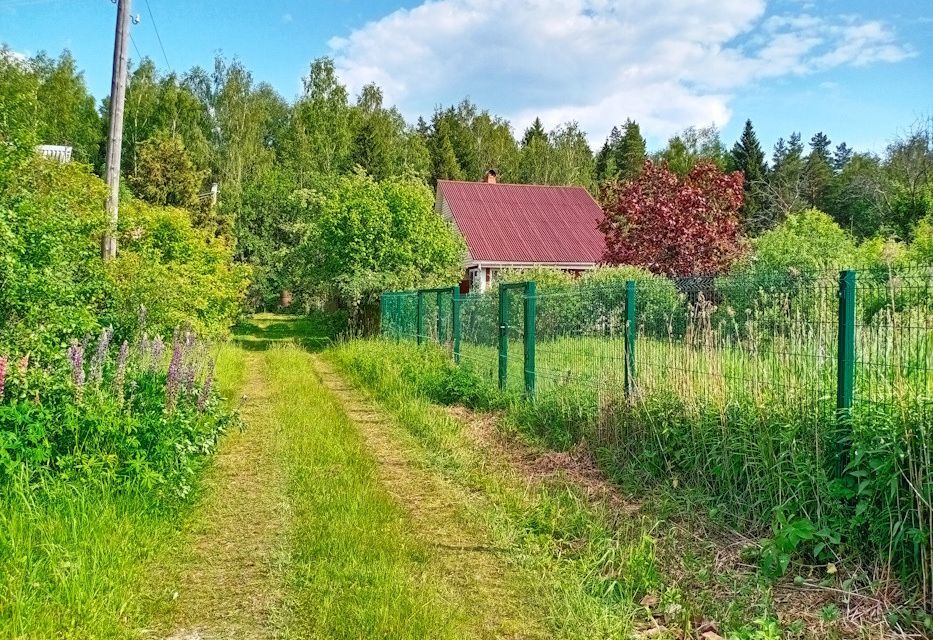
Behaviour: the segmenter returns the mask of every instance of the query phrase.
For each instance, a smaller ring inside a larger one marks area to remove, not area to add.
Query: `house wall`
[[[461,282],[461,293],[467,293],[471,292],[482,293],[489,289],[496,280],[500,271],[506,269],[547,268],[563,271],[574,277],[578,277],[587,271],[595,269],[596,265],[592,263],[563,264],[527,263],[526,264],[508,263],[480,264],[474,263],[466,268],[464,278]]]

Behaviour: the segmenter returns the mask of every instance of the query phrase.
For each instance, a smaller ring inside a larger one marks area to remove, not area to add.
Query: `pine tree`
[[[780,138],[774,146],[771,169],[764,187],[765,193],[762,200],[764,209],[760,217],[759,230],[765,230],[781,222],[787,215],[806,209],[803,158],[802,160],[803,147],[800,134],[795,132],[787,140]]]
[[[833,168],[836,173],[843,171],[853,156],[853,150],[844,142],[836,146],[833,156],[832,163]]]
[[[525,132],[522,139],[521,144],[522,148],[528,147],[534,140],[547,141],[547,135],[542,122],[539,117],[536,117],[532,124]]]
[[[613,126],[610,134],[597,154],[595,158],[595,176],[597,183],[599,183],[616,176],[617,171],[616,154],[621,141],[622,136],[621,132],[617,126]]]
[[[434,136],[432,152],[433,174],[435,179],[462,180],[463,174],[450,139],[447,123],[443,119],[438,121]]]
[[[736,170],[742,171],[744,176],[744,190],[745,196],[743,206],[741,211],[743,227],[746,233],[754,233],[767,226],[759,219],[763,206],[761,194],[762,182],[765,178],[767,170],[764,153],[753,127],[751,119],[746,121],[742,136],[734,145],[731,153],[732,163]]]
[[[595,156],[594,167],[594,176],[597,182],[601,182],[605,180],[607,176],[608,161],[611,153],[608,138]]]
[[[732,156],[735,168],[742,171],[745,176],[746,185],[760,180],[764,177],[767,170],[764,153],[753,127],[751,119],[746,121],[743,133],[732,149]]]
[[[823,210],[827,209],[827,198],[833,174],[829,149],[832,142],[823,132],[819,132],[810,139],[810,152],[807,157],[805,169],[806,198],[810,206]]]
[[[615,157],[619,178],[623,180],[630,180],[638,177],[643,170],[646,158],[646,140],[641,136],[639,124],[628,118],[623,126],[624,132],[618,145]]]
[[[777,140],[774,146],[772,157],[772,169],[775,171],[779,170],[782,166],[787,158],[788,154],[788,148],[785,139],[782,137]]]

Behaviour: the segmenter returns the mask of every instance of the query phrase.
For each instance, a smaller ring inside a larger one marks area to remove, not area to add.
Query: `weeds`
[[[513,308],[505,392],[495,389],[499,357],[495,345],[495,296],[471,297],[462,302],[463,335],[459,368],[413,377],[437,401],[448,402],[462,389],[458,402],[505,408],[508,422],[552,447],[567,448],[582,440],[607,452],[604,458],[617,474],[640,486],[690,487],[706,493],[709,507],[733,526],[768,538],[761,559],[764,574],[778,579],[794,562],[868,562],[901,579],[914,605],[933,607],[933,434],[929,417],[933,387],[933,308],[929,291],[931,270],[924,268],[859,272],[856,312],[854,406],[837,414],[838,275],[792,272],[745,280],[738,278],[697,279],[675,283],[654,276],[639,279],[631,390],[626,390],[624,283],[611,280],[543,287],[537,295],[536,396],[534,403],[522,402],[521,314]],[[389,335],[407,337],[405,299],[393,300]],[[432,329],[438,310],[428,307],[425,339],[443,342],[444,331]]]

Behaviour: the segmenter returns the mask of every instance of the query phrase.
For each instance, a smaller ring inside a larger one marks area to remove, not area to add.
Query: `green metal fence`
[[[726,504],[743,505],[751,522],[768,522],[774,509],[792,508],[819,523],[864,519],[865,540],[882,540],[901,567],[920,567],[927,599],[933,597],[933,324],[933,266],[820,273],[762,273],[740,277],[599,279],[560,285],[508,282],[484,294],[460,295],[456,289],[384,294],[382,326],[384,336],[446,345],[455,361],[512,395],[524,391],[545,421],[571,415],[566,427],[585,434],[618,458],[638,461],[640,472],[706,487]]]

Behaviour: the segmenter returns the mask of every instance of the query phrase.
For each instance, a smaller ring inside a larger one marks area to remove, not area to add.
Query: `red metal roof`
[[[476,261],[532,263],[598,263],[603,255],[606,238],[596,227],[604,216],[601,208],[584,188],[571,186],[550,186],[438,180],[438,195],[446,201],[458,229],[465,239],[472,259]]]

